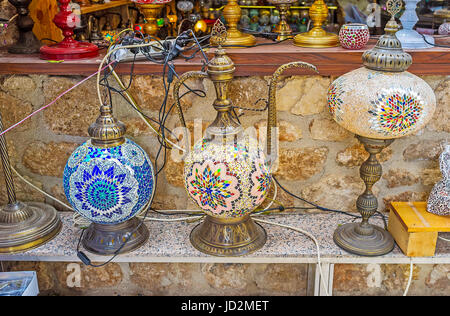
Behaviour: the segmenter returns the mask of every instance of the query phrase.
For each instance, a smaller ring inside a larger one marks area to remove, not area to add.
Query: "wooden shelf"
[[[133,2],[129,0],[117,0],[115,1],[111,1],[108,3],[100,4],[96,4],[89,6],[85,7],[81,7],[81,14],[86,14],[95,12],[108,9],[117,7],[125,5],[132,4]]]
[[[294,61],[304,61],[316,65],[321,75],[326,76],[338,76],[362,66],[361,56],[364,51],[376,45],[374,38],[364,50],[347,50],[340,47],[319,49],[295,47],[291,42],[285,42],[275,45],[260,46],[244,49],[227,49],[228,54],[233,60],[236,66],[236,76],[262,76],[271,75],[280,65]],[[0,50],[0,74],[38,74],[61,75],[88,75],[97,71],[101,57],[91,59],[66,61],[56,64],[39,59],[38,55],[10,55],[4,50]],[[412,55],[413,65],[407,70],[417,75],[450,75],[450,48],[444,48],[436,47],[425,50],[407,51]],[[194,70],[200,70],[202,65],[199,53],[194,59],[186,61],[180,57],[173,62],[178,73]],[[162,66],[146,61],[137,61],[133,72],[138,75],[150,74],[157,75],[162,74]],[[119,74],[129,74],[131,67],[131,63],[121,63],[116,69]],[[294,70],[290,72],[285,75],[300,74],[312,74],[302,70]],[[212,57],[213,50],[208,50],[208,56]],[[270,43],[266,40],[258,40],[259,43]]]

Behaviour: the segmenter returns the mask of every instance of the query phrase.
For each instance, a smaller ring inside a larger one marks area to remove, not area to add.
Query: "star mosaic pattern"
[[[94,146],[88,141],[76,149],[69,159],[66,165],[63,178],[66,197],[75,210],[83,216],[93,222],[103,224],[116,224],[131,218],[147,205],[154,191],[154,173],[152,164],[147,154],[137,144],[127,139],[124,144],[109,148],[102,148]]]

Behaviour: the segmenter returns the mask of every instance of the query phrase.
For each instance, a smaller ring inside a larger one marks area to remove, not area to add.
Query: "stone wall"
[[[278,102],[280,133],[280,160],[276,175],[288,189],[322,206],[355,212],[355,200],[365,187],[359,177],[359,165],[368,157],[354,136],[341,128],[331,120],[326,108],[326,89],[334,78],[317,76],[295,76],[284,78],[279,87]],[[38,271],[43,294],[121,294],[195,294],[306,295],[306,265],[284,264],[275,265],[255,264],[112,264],[103,269],[81,268],[81,286],[70,287],[71,269],[80,269],[63,263],[6,263],[5,270],[34,269]],[[39,187],[65,201],[61,178],[66,160],[75,148],[87,138],[87,128],[98,116],[98,103],[93,79],[64,96],[47,109],[6,135],[13,166]],[[375,187],[382,210],[389,201],[407,201],[426,200],[431,188],[440,178],[438,162],[442,142],[449,141],[450,131],[450,76],[429,76],[424,78],[435,90],[438,102],[436,114],[430,124],[416,135],[397,140],[380,155],[384,170],[384,176]],[[32,75],[26,76],[12,75],[0,77],[0,110],[6,127],[51,101],[82,78]],[[336,265],[335,295],[358,294],[400,294],[406,285],[409,265]],[[182,186],[182,163],[169,159],[156,192],[154,207],[158,209],[195,209],[194,205],[189,201]],[[411,293],[429,295],[450,294],[449,265],[429,266],[416,266]],[[114,97],[114,109],[116,116],[126,123],[129,137],[140,143],[153,159],[158,144],[154,136],[126,103],[118,97]],[[160,76],[136,76],[130,89],[146,113],[155,118],[163,97]],[[257,108],[256,100],[267,97],[267,77],[242,77],[236,79],[231,88],[234,104],[243,107]],[[205,98],[190,96],[183,101],[187,121],[192,128],[195,119],[203,118],[203,127],[215,117],[211,107],[214,96],[213,85],[208,81],[191,82],[192,87],[203,89],[208,93]],[[244,111],[241,120],[245,127],[265,127],[265,113]],[[44,197],[16,179],[18,198],[25,200],[45,201]],[[276,198],[287,206],[303,204],[282,193]],[[179,124],[175,113],[169,117],[168,126],[172,128]],[[5,186],[0,186],[0,203],[6,203]],[[62,211],[61,206],[46,200]],[[174,101],[170,95],[169,105]]]

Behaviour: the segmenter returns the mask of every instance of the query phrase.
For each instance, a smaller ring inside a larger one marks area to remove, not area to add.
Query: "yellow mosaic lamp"
[[[393,17],[400,11],[402,4],[401,0],[389,0],[386,5],[392,17],[385,27],[385,33],[373,49],[365,52],[362,57],[364,66],[341,76],[330,85],[328,92],[328,104],[331,114],[336,122],[341,126],[355,134],[370,155],[367,161],[362,164],[360,174],[366,186],[366,190],[357,200],[357,209],[362,215],[362,222],[342,225],[335,231],[334,240],[341,248],[360,255],[373,256],[386,254],[394,248],[394,242],[392,237],[385,229],[369,224],[368,219],[378,210],[378,202],[372,191],[373,185],[381,178],[382,168],[376,157],[376,155],[398,138],[412,134],[423,128],[432,117],[435,111],[436,101],[432,88],[422,79],[405,70],[413,63],[410,55],[403,51],[401,44],[395,34],[399,28]]]
[[[190,239],[193,246],[200,251],[214,256],[240,256],[257,250],[265,244],[267,235],[263,227],[253,221],[250,215],[265,199],[272,181],[269,164],[271,155],[266,155],[255,138],[244,131],[234,114],[228,91],[235,69],[234,63],[219,45],[225,42],[226,30],[219,20],[214,27],[212,37],[219,46],[214,57],[208,64],[207,72],[188,72],[182,75],[174,87],[174,97],[176,101],[181,123],[186,128],[185,121],[179,99],[179,90],[186,80],[193,78],[201,79],[210,78],[215,86],[216,96],[213,106],[217,113],[216,120],[206,129],[204,138],[195,144],[184,158],[184,178],[186,191],[190,197],[206,215],[205,220],[191,231]],[[269,102],[267,150],[271,154],[271,136],[276,125],[275,102]],[[277,80],[272,80],[271,87],[271,99],[275,98]],[[186,129],[185,140],[190,139]],[[276,73],[276,79],[281,75],[280,71]]]
[[[328,7],[324,1],[325,0],[316,0],[312,5],[309,10],[309,15],[314,25],[312,29],[308,32],[299,34],[294,37],[294,43],[296,46],[307,47],[319,48],[332,47],[339,46],[339,38],[337,34],[327,32],[323,29],[322,25],[327,19],[329,11]]]

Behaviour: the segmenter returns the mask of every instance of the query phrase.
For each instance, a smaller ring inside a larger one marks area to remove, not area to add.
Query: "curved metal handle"
[[[267,136],[267,147],[268,159],[270,160],[272,148],[272,131],[277,125],[277,116],[276,97],[277,87],[279,79],[283,72],[291,68],[302,68],[311,70],[317,73],[319,73],[317,69],[314,65],[304,62],[298,61],[285,64],[279,67],[273,74],[270,81],[269,90],[269,100],[268,113]],[[273,163],[273,161],[270,162]]]
[[[190,136],[187,132],[187,128],[180,101],[179,91],[182,85],[185,85],[185,81],[191,79],[203,79],[208,78],[208,74],[204,72],[196,71],[191,71],[185,73],[179,77],[178,81],[176,81],[174,85],[173,94],[176,104],[176,106],[179,117],[181,123],[184,128],[184,137],[186,144],[186,150],[190,150],[188,141]]]

